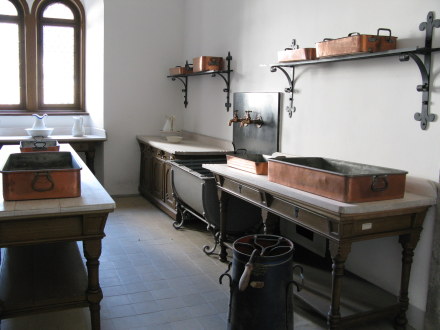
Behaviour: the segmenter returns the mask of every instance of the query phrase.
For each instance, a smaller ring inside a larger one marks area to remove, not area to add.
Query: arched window
[[[34,3],[32,12],[36,21],[37,49],[37,97],[38,109],[73,110],[83,109],[84,100],[84,39],[84,12],[79,1],[69,0],[38,0]]]
[[[1,48],[0,55],[0,109],[22,109],[26,107],[26,95],[25,72],[25,68],[24,64],[25,60],[25,49],[24,45],[25,41],[25,30],[24,25],[25,17],[28,13],[28,8],[26,2],[22,2],[17,0],[0,0],[0,44]]]
[[[27,114],[40,111],[56,114],[72,114],[78,112],[84,112],[85,94],[85,12],[80,0],[34,0],[30,14],[25,0],[0,0],[0,114]]]

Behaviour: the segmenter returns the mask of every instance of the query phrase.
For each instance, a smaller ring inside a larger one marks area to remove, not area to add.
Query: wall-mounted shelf
[[[230,75],[233,71],[230,67],[230,63],[232,59],[229,51],[226,59],[227,65],[227,69],[223,70],[215,71],[211,71],[195,72],[186,74],[172,75],[168,75],[167,78],[171,78],[174,82],[177,78],[177,80],[181,81],[184,86],[182,92],[184,95],[184,105],[186,109],[188,102],[188,77],[209,75],[212,77],[220,76],[224,81],[227,87],[222,90],[226,93],[226,101],[225,106],[228,112],[231,106],[230,99]]]
[[[431,68],[431,53],[440,51],[440,48],[432,48],[432,37],[434,28],[440,28],[440,19],[434,20],[434,13],[429,11],[426,22],[421,23],[419,27],[420,31],[426,30],[425,45],[423,48],[411,48],[399,49],[381,52],[356,54],[310,60],[305,61],[289,62],[280,63],[271,65],[271,72],[275,72],[279,70],[284,73],[288,81],[289,87],[285,89],[285,93],[290,93],[290,104],[288,108],[289,118],[296,109],[293,105],[293,98],[295,79],[295,67],[299,66],[320,64],[332,62],[338,62],[369,59],[394,56],[399,58],[400,61],[408,61],[410,58],[413,59],[420,71],[422,78],[422,84],[417,86],[417,91],[422,92],[422,110],[414,115],[415,120],[420,121],[420,125],[423,131],[428,128],[428,123],[434,121],[437,116],[429,111],[430,80]],[[291,68],[291,73],[286,71]],[[423,56],[423,62],[422,60],[420,56]]]

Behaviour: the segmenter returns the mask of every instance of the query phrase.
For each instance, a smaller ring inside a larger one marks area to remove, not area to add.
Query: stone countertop
[[[85,135],[81,137],[72,137],[70,128],[54,128],[54,134],[44,139],[49,139],[56,140],[60,142],[65,142],[70,141],[74,142],[89,141],[103,141],[107,140],[106,134],[105,130],[89,127],[87,126]],[[33,137],[26,135],[22,135],[24,130],[23,129],[9,128],[0,128],[0,143],[8,144],[13,143],[17,143],[23,140],[33,140]]]
[[[107,192],[88,168],[71,146],[67,144],[60,144],[60,151],[70,151],[82,168],[80,172],[81,178],[81,196],[73,198],[45,199],[37,200],[13,201],[3,201],[3,191],[1,191],[0,202],[0,220],[4,221],[8,218],[68,213],[91,211],[103,211],[112,212],[115,208],[115,203]],[[5,145],[0,151],[0,165],[2,169],[5,159],[12,153],[20,153],[19,145]],[[0,176],[0,183],[2,180],[2,176]]]
[[[171,154],[190,155],[196,155],[200,154],[207,155],[216,155],[223,154],[234,151],[232,143],[228,141],[211,137],[198,134],[184,132],[175,135],[183,136],[183,140],[178,143],[172,143],[167,141],[165,136],[156,136],[138,135],[137,140],[141,143],[148,144],[155,148],[160,149]]]
[[[232,168],[224,164],[204,164],[203,167],[213,172],[235,180],[244,184],[260,187],[264,190],[322,208],[329,211],[341,214],[356,214],[387,211],[423,206],[430,206],[436,204],[436,194],[437,189],[435,183],[431,181],[423,179],[411,177],[407,177],[405,196],[400,199],[396,199],[372,202],[358,203],[344,203],[317,195],[268,181],[268,175],[258,175]]]

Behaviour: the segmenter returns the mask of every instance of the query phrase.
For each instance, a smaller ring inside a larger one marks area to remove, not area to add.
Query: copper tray
[[[287,49],[283,51],[279,51],[278,54],[278,62],[288,62],[297,61],[308,60],[312,60],[316,59],[316,49],[314,48],[300,48],[298,49]]]
[[[80,166],[70,152],[29,152],[23,153],[10,154],[8,158],[0,170],[3,177],[3,197],[5,201],[55,198],[76,197],[81,196]]]
[[[244,154],[240,155],[227,155],[227,165],[238,169],[260,175],[267,175],[268,171],[268,166],[267,159],[260,154]]]
[[[378,29],[377,35],[363,35],[356,33],[351,33],[346,37],[335,39],[326,39],[322,42],[316,43],[316,57],[318,58],[344,55],[360,53],[386,51],[396,49],[396,43],[397,37],[391,36],[391,30],[390,29]],[[385,36],[379,35],[380,31],[389,31],[389,36]]]
[[[59,151],[60,146],[57,140],[30,140],[28,141],[20,141],[20,151],[23,152],[32,152],[51,151]]]
[[[223,69],[223,58],[221,57],[205,56],[201,56],[199,57],[193,58],[193,72],[213,71],[219,71]]]
[[[268,180],[277,183],[339,201],[350,203],[374,201],[401,198],[404,196],[406,176],[407,172],[399,170],[356,163],[324,158],[314,157],[279,157],[267,159],[269,163],[268,170]]]

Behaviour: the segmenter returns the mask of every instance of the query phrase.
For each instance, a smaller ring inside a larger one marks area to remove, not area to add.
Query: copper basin
[[[80,166],[70,152],[29,152],[21,153],[11,154],[0,169],[3,177],[3,197],[5,201],[16,200],[45,199],[54,198],[77,197],[81,195],[81,191]]]
[[[268,169],[268,180],[277,183],[339,201],[350,203],[364,202],[402,198],[405,191],[406,171],[344,161],[317,157],[278,157],[268,159],[269,164]]]

